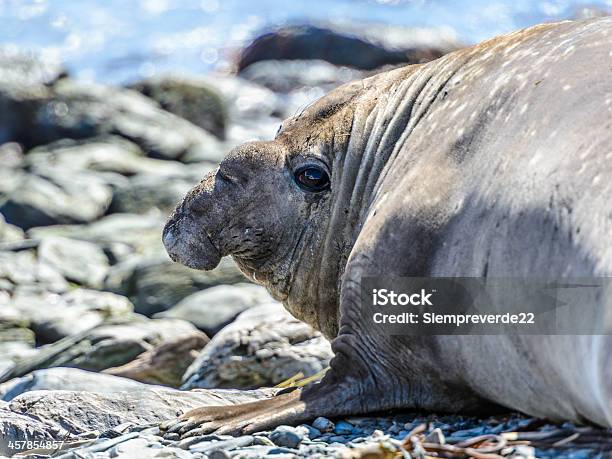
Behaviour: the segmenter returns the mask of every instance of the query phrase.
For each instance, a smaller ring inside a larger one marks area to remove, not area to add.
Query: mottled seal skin
[[[392,70],[336,89],[284,124],[274,141],[245,144],[230,153],[216,173],[208,176],[188,194],[167,223],[164,239],[171,258],[194,268],[212,269],[223,255],[232,255],[247,276],[268,288],[296,316],[330,336],[336,357],[322,382],[260,402],[225,409],[202,407],[163,427],[187,436],[211,431],[241,433],[323,416],[349,415],[390,409],[415,409],[465,412],[498,404],[537,416],[612,426],[612,336],[445,336],[411,337],[369,336],[359,318],[360,279],[365,275],[428,276],[498,276],[572,277],[611,276],[612,268],[612,18],[542,25],[506,35],[447,55],[431,63]],[[331,182],[329,190],[314,193],[298,187],[294,174],[309,163],[328,172]]]

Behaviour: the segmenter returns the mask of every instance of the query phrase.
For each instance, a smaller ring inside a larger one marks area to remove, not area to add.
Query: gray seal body
[[[244,432],[319,416],[353,414],[399,408],[450,411],[486,410],[497,404],[537,416],[612,426],[612,337],[587,335],[431,336],[424,337],[369,335],[360,318],[360,281],[363,276],[603,277],[612,275],[612,18],[541,25],[459,50],[430,63],[397,69],[339,87],[284,124],[274,141],[247,144],[231,152],[215,174],[208,175],[180,204],[166,226],[163,238],[171,258],[193,267],[211,269],[223,255],[232,255],[246,275],[267,287],[294,315],[324,332],[331,340],[336,355],[323,382],[239,410],[223,420],[206,407],[184,415],[182,433],[197,431]],[[299,183],[303,169],[318,181],[329,177],[329,186],[314,192]]]

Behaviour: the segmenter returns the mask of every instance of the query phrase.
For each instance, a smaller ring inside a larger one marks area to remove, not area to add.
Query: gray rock
[[[279,302],[253,307],[239,315],[237,319],[214,336],[185,374],[183,389],[224,387],[241,388],[273,386],[299,373],[309,376],[316,374],[326,368],[332,355],[328,341],[319,333],[291,316]]]
[[[231,455],[226,451],[221,449],[217,449],[212,451],[208,454],[207,455],[209,459],[230,459]]]
[[[9,334],[5,330],[0,327],[0,374],[11,371],[15,366],[15,362],[16,362],[22,359],[31,359],[37,354],[38,350],[33,347],[34,333],[30,330],[26,328],[20,328],[16,329],[27,333],[27,335],[17,336],[13,333]],[[6,338],[11,341],[1,341]]]
[[[120,325],[103,325],[94,329],[82,340],[50,361],[48,366],[70,366],[95,371],[99,371],[123,365],[131,361],[139,355],[170,339],[195,331],[194,327],[190,324],[181,320],[161,319],[147,320],[143,318],[139,320],[131,320],[127,323]]]
[[[333,422],[328,419],[324,417],[318,417],[313,421],[312,426],[321,432],[329,432],[333,431],[335,426]]]
[[[191,269],[172,262],[165,254],[127,262],[116,266],[110,271],[106,281],[106,288],[110,290],[130,297],[134,303],[136,312],[149,316],[168,309],[175,305],[183,299],[200,290],[222,284],[233,284],[245,280],[244,276],[238,269],[233,261],[228,258],[224,258],[216,269],[208,272]]]
[[[16,169],[8,167],[2,167],[0,170],[0,202],[6,200],[8,196],[12,193],[14,189],[18,187],[21,182],[26,174],[22,169]]]
[[[221,94],[227,107],[230,121],[227,130],[224,149],[217,159],[221,160],[225,153],[235,146],[250,140],[268,140],[274,137],[282,120],[278,117],[284,115],[286,107],[286,100],[264,87],[239,77],[217,74],[190,79],[194,84],[207,86]],[[210,153],[205,150],[192,149],[181,158],[182,162],[191,163],[210,160]]]
[[[97,289],[101,288],[109,268],[109,261],[103,250],[97,245],[89,242],[63,238],[46,238],[41,241],[38,250],[38,256],[41,261],[52,266],[68,280],[84,286]]]
[[[225,136],[225,129],[228,122],[228,115],[226,106],[220,94],[215,90],[205,83],[196,79],[191,79],[167,76],[162,78],[154,78],[135,83],[129,87],[155,100],[162,108],[187,120],[213,134],[222,140]]]
[[[65,73],[62,67],[55,61],[38,57],[31,53],[16,52],[3,47],[0,52],[0,143],[11,141],[27,135],[31,126],[22,121],[31,116],[33,107],[37,100],[49,94],[47,86],[57,81]]]
[[[187,369],[193,362],[201,350],[210,339],[203,333],[196,330],[191,333],[179,336],[161,343],[152,349],[141,354],[134,360],[119,367],[110,368],[103,371],[106,373],[125,377],[150,384],[158,384],[173,387],[179,387],[182,381],[182,377]]]
[[[66,75],[66,71],[59,62],[46,56],[39,56],[32,52],[17,51],[12,48],[0,48],[0,81],[3,87],[7,87],[14,86],[19,87],[23,86],[46,85],[52,84],[60,78]]]
[[[373,24],[360,24],[346,25],[328,24],[323,26],[307,25],[299,25],[285,26],[259,36],[242,51],[237,63],[238,71],[242,71],[250,65],[263,60],[294,59],[320,59],[338,65],[370,70],[386,65],[394,65],[406,63],[421,63],[437,58],[458,46],[456,41],[445,40],[444,33],[438,29],[410,29],[403,27],[377,26]]]
[[[13,169],[15,170],[23,167],[25,158],[22,146],[16,142],[8,142],[6,143],[0,144],[0,164],[2,164],[4,169]]]
[[[297,448],[304,438],[303,432],[296,428],[290,426],[282,425],[277,427],[276,427],[269,437],[277,446],[284,447],[293,448]]]
[[[164,253],[160,235],[165,221],[165,217],[158,213],[145,214],[147,215],[131,214],[117,214],[109,215],[89,225],[61,225],[31,229],[27,234],[32,238],[41,240],[47,237],[56,236],[93,242],[101,246],[106,250],[123,258],[133,254],[152,253]]]
[[[266,457],[270,458],[279,459],[295,459],[297,455],[298,451],[294,449],[283,447],[277,447],[268,450]]]
[[[123,138],[110,135],[80,141],[69,139],[63,139],[47,145],[41,146],[29,151],[24,162],[26,166],[33,170],[57,167],[65,169],[84,170],[106,173],[114,173],[127,176],[138,174],[150,174],[164,176],[188,173],[186,167],[179,163],[145,157],[139,146]]]
[[[287,93],[308,88],[321,88],[326,92],[340,85],[365,76],[365,72],[347,67],[340,67],[321,60],[266,60],[254,63],[241,72],[241,77],[265,87],[277,93]]]
[[[22,105],[27,103],[27,108],[19,111],[16,120],[30,129],[26,132],[15,132],[12,140],[17,140],[30,147],[47,143],[63,138],[81,139],[106,134],[115,134],[132,141],[140,146],[148,156],[165,159],[177,160],[192,148],[206,149],[209,153],[211,161],[216,161],[222,149],[217,139],[212,135],[183,119],[163,110],[152,100],[135,91],[96,84],[79,82],[67,78],[59,81],[45,91],[40,90],[34,94],[30,94],[26,102],[18,101]]]
[[[335,426],[333,430],[338,435],[350,435],[354,433],[355,431],[355,427],[351,424],[345,421],[338,421]]]
[[[27,392],[13,399],[9,406],[9,412],[19,415],[27,413],[30,417],[44,420],[50,424],[57,423],[73,434],[78,434],[95,430],[104,432],[125,423],[131,423],[137,425],[157,423],[174,418],[178,415],[200,406],[211,405],[229,405],[254,401],[273,396],[275,390],[236,391],[226,390],[195,391],[187,392],[139,384],[141,388],[109,393],[55,390]]]
[[[135,315],[122,324],[112,324],[106,323],[93,329],[84,331],[64,338],[51,344],[38,348],[36,355],[31,358],[18,360],[13,366],[0,373],[0,383],[16,377],[24,376],[33,370],[63,366],[80,368],[95,371],[101,371],[108,368],[121,366],[133,360],[142,353],[150,350],[161,343],[183,335],[193,333],[196,329],[190,324],[181,320],[161,319],[152,320]]]
[[[229,152],[234,147],[249,141],[266,141],[274,138],[280,126],[282,121],[277,115],[282,114],[287,107],[285,102],[275,112],[275,116],[265,116],[249,118],[236,118],[228,128],[225,152]],[[185,154],[181,161],[185,163],[199,163],[203,161],[207,161],[208,152],[195,149]]]
[[[106,211],[111,203],[112,191],[108,184],[98,176],[82,171],[76,173],[68,169],[52,168],[38,171],[37,174],[25,174],[0,206],[0,210],[7,222],[27,230],[31,227],[70,223],[83,223],[90,222],[102,216]]]
[[[108,292],[104,292],[82,289],[76,289],[62,295],[50,293],[34,294],[23,293],[15,295],[4,307],[6,311],[11,311],[25,321],[36,334],[39,343],[49,343],[94,327],[108,320],[128,319],[133,311],[133,306],[127,298]]]
[[[321,431],[312,426],[305,424],[302,425],[298,426],[298,428],[303,428],[306,436],[310,439],[315,439],[321,436]]]
[[[191,188],[200,181],[205,174],[214,169],[210,163],[206,163],[204,167],[200,165],[193,171],[179,175],[140,174],[130,178],[127,182],[115,188],[110,210],[112,212],[137,213],[143,213],[155,208],[166,214],[170,212]]]
[[[83,391],[102,393],[109,393],[142,389],[142,383],[126,378],[105,374],[96,373],[75,368],[58,367],[34,371],[20,378],[16,378],[0,385],[0,399],[10,401],[21,394],[32,391],[48,390],[60,390]]]
[[[123,442],[109,449],[108,452],[111,458],[117,458],[130,459],[134,458],[145,459],[163,458],[182,459],[188,459],[193,458],[191,454],[183,450],[176,448],[163,446],[158,443],[156,444],[145,438],[133,438]]]
[[[34,333],[30,328],[30,321],[22,316],[15,308],[10,307],[11,297],[7,292],[0,291],[0,343],[1,349],[5,352],[0,352],[0,356],[5,357],[7,353],[12,354],[11,350],[14,346],[17,349],[22,349],[21,345],[28,347],[35,345],[35,338]]]
[[[44,418],[36,419],[26,413],[20,413],[12,411],[9,407],[4,406],[0,406],[0,457],[11,456],[17,453],[22,452],[24,448],[15,448],[14,442],[29,441],[50,441],[57,440],[72,441],[77,438],[70,434],[57,423],[48,421]],[[12,448],[9,446],[12,442],[14,446]]]
[[[282,101],[275,93],[264,87],[239,77],[216,74],[210,76],[200,77],[197,81],[214,89],[222,95],[229,108],[229,114],[233,122],[242,119],[252,119],[270,116],[281,111]]]
[[[17,226],[6,223],[6,222],[2,214],[0,214],[0,247],[4,243],[10,243],[14,242],[21,241],[25,238],[25,234],[23,230]]]
[[[236,318],[237,315],[249,308],[257,305],[272,302],[272,298],[263,287],[247,283],[240,283],[232,285],[222,285],[211,287],[186,297],[169,310],[155,315],[155,317],[166,317],[187,320],[205,332],[208,336],[212,336]]]
[[[45,291],[56,292],[65,292],[68,288],[68,284],[61,274],[54,268],[38,260],[33,250],[23,250],[21,251],[0,251],[0,280],[3,290],[15,292],[19,290],[25,290],[35,292],[41,292]]]
[[[283,118],[291,117],[316,100],[333,89],[350,81],[368,76],[368,72],[358,70],[345,67],[339,67],[321,60],[267,60],[254,63],[241,72],[240,76],[274,91],[283,102],[279,112],[274,114]]]
[[[254,440],[254,436],[246,435],[244,436],[238,437],[226,440],[219,441],[213,442],[204,442],[199,444],[191,445],[189,448],[190,451],[203,453],[208,454],[214,451],[225,450],[230,450],[235,448],[248,446],[252,444]]]

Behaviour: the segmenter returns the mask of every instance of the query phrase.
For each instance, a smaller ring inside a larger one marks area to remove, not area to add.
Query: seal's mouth
[[[193,228],[188,233],[187,238],[181,235],[177,227],[179,222],[169,222],[164,229],[162,239],[166,250],[170,258],[174,261],[193,269],[204,270],[211,270],[218,266],[222,257],[218,250],[205,232],[200,229],[197,234]]]

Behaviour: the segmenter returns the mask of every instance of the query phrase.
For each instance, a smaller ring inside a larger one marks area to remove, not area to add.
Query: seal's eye
[[[317,166],[311,165],[300,168],[296,171],[295,176],[296,183],[304,190],[314,192],[320,192],[329,189],[330,185],[329,177],[326,171]]]

